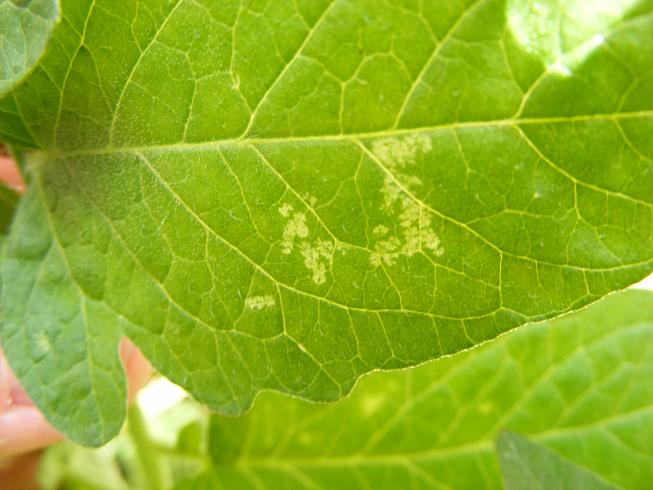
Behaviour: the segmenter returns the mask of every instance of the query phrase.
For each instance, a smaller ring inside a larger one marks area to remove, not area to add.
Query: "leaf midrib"
[[[644,118],[653,118],[653,109],[636,111],[609,113],[585,114],[581,115],[520,118],[511,118],[488,120],[450,122],[436,125],[341,134],[331,133],[301,136],[287,136],[253,137],[245,136],[234,138],[208,140],[196,142],[183,142],[122,146],[107,146],[99,148],[86,148],[66,149],[55,146],[42,148],[40,151],[54,158],[60,158],[83,156],[108,155],[154,151],[171,151],[207,149],[224,146],[243,146],[257,144],[273,144],[339,142],[351,142],[379,138],[396,137],[417,132],[436,132],[451,129],[489,129],[497,127],[514,127],[553,124],[567,124],[581,122],[614,121]]]

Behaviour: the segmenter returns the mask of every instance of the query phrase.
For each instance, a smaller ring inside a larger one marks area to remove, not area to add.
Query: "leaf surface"
[[[469,348],[519,325],[571,311],[642,278],[653,269],[652,64],[653,7],[650,1],[625,6],[601,25],[603,40],[562,72],[514,33],[515,9],[501,0],[402,2],[355,1],[261,2],[67,0],[51,46],[29,79],[0,103],[0,134],[13,145],[40,150],[27,156],[28,191],[21,203],[2,260],[2,343],[14,371],[51,422],[76,440],[98,445],[116,434],[124,417],[124,382],[116,345],[123,334],[132,339],[161,372],[224,415],[247,411],[258,391],[272,389],[323,402],[342,398],[364,372],[410,366]]]
[[[519,329],[473,351],[404,371],[380,374],[362,378],[348,399],[329,405],[315,405],[270,393],[262,394],[251,412],[242,418],[211,417],[210,447],[214,462],[213,471],[201,478],[208,488],[240,489],[397,488],[427,489],[440,488],[473,489],[502,487],[499,459],[506,454],[505,439],[499,443],[499,458],[495,452],[494,439],[504,429],[527,435],[533,443],[520,443],[512,458],[521,458],[543,488],[593,488],[579,483],[591,481],[568,467],[574,462],[606,480],[602,488],[648,489],[653,476],[653,389],[650,382],[653,371],[653,293],[641,291],[629,291],[610,296],[580,312],[559,319]],[[516,474],[510,473],[507,488],[539,488],[510,485]],[[532,448],[535,442],[544,448]],[[558,477],[560,486],[553,485]]]
[[[0,40],[0,95],[5,94],[21,81],[34,67],[43,53],[59,18],[58,0],[0,0],[0,30],[2,34]]]

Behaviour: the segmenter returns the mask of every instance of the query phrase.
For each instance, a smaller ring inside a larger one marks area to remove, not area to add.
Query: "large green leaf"
[[[501,433],[497,440],[497,451],[502,472],[504,485],[506,490],[562,490],[566,489],[573,490],[581,489],[586,490],[616,490],[617,487],[606,482],[593,473],[571,462],[552,451],[530,441],[525,437],[505,431]]]
[[[273,389],[324,402],[344,396],[363,373],[413,365],[476,345],[518,325],[571,311],[643,277],[653,269],[652,195],[653,65],[653,2],[610,2],[611,14],[575,16],[551,0],[551,9],[525,17],[520,3],[499,0],[351,1],[66,0],[52,45],[30,78],[0,103],[0,134],[14,145],[41,149],[27,157],[28,185],[3,255],[2,345],[16,374],[51,422],[76,440],[97,445],[115,435],[124,417],[124,379],[116,351],[120,335],[128,335],[165,375],[223,414],[243,413],[260,390]],[[548,16],[573,19],[559,30],[565,43],[551,47],[551,35],[526,39],[514,25],[554,27]]]
[[[11,89],[25,77],[38,61],[42,54],[59,18],[58,0],[0,0],[0,94],[4,94]]]
[[[514,331],[481,348],[407,371],[380,374],[362,379],[349,398],[330,405],[313,405],[271,393],[262,394],[251,412],[243,418],[212,417],[210,442],[214,461],[213,471],[203,478],[208,488],[241,489],[342,489],[423,488],[488,489],[501,487],[501,476],[493,442],[503,427],[522,434],[615,484],[630,489],[648,489],[653,478],[653,298],[652,292],[630,291],[611,296],[579,313]],[[553,464],[562,483],[571,484],[575,471],[563,472],[564,462],[544,463],[555,455],[545,454],[533,470],[538,476]],[[519,453],[525,459],[532,459],[533,450]]]

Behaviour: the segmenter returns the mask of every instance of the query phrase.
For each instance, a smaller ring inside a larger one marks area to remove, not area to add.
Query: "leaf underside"
[[[247,411],[259,390],[273,389],[320,402],[342,398],[364,372],[414,365],[477,345],[521,324],[569,312],[640,279],[653,270],[653,139],[653,43],[653,2],[631,3],[608,22],[591,44],[537,50],[514,29],[525,22],[515,4],[498,0],[399,2],[360,0],[255,2],[70,0],[61,2],[62,20],[46,53],[28,80],[0,102],[0,136],[26,151],[28,186],[2,254],[2,344],[11,365],[35,402],[54,425],[80,443],[101,444],[116,434],[124,417],[124,378],[116,350],[120,336],[127,335],[163,374],[224,415]],[[553,63],[543,52],[561,55]]]
[[[516,330],[476,350],[405,371],[384,373],[362,378],[348,399],[329,405],[313,405],[276,394],[262,394],[249,414],[237,419],[212,416],[209,445],[213,460],[212,470],[198,481],[206,482],[205,488],[242,489],[390,488],[431,489],[502,489],[502,475],[507,470],[495,448],[494,441],[503,429],[526,435],[532,441],[547,448],[536,452],[518,451],[535,478],[527,488],[591,488],[576,481],[587,473],[566,470],[555,461],[561,456],[590,471],[610,484],[630,489],[648,489],[653,478],[653,323],[653,292],[629,291],[610,296],[576,314]],[[545,450],[539,463],[532,464],[532,457]],[[183,488],[202,488],[195,481]],[[556,468],[552,475],[541,474],[552,467]]]

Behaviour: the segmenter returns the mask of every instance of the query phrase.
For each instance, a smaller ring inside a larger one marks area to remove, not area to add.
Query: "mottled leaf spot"
[[[386,226],[382,225],[379,225],[374,228],[373,233],[376,235],[384,235],[388,233],[390,231],[389,230]]]
[[[275,306],[275,301],[273,295],[264,295],[260,296],[254,296],[246,298],[245,302],[245,306],[250,309],[256,311]]]
[[[293,206],[288,203],[286,203],[281,206],[278,208],[280,214],[284,217],[288,217],[293,210]]]
[[[391,176],[386,176],[381,192],[383,199],[381,210],[394,222],[399,222],[399,232],[394,236],[387,236],[390,230],[384,225],[377,225],[372,232],[381,239],[374,244],[374,252],[370,257],[371,262],[375,267],[382,264],[393,265],[400,256],[410,257],[419,252],[429,250],[439,257],[444,253],[439,237],[431,227],[431,219],[428,213],[423,213],[421,205],[405,193]],[[412,134],[401,138],[385,138],[374,141],[372,145],[372,151],[375,157],[390,170],[396,178],[408,189],[413,189],[422,185],[422,181],[416,176],[407,172],[416,162],[417,157],[432,150],[432,142],[429,136],[422,134]]]
[[[293,251],[295,239],[298,238],[307,238],[309,230],[306,224],[306,218],[304,213],[295,213],[286,224],[283,232],[282,245],[282,252],[288,256]]]
[[[423,134],[414,134],[401,138],[385,138],[374,141],[372,145],[372,152],[382,163],[392,170],[399,168],[403,168],[408,165],[413,164],[418,154],[426,153],[432,149],[431,137]]]
[[[307,193],[302,193],[302,197],[310,207],[314,208],[316,206],[317,202],[317,198],[314,196]]]
[[[386,401],[385,395],[377,393],[370,393],[361,400],[361,409],[362,413],[366,416],[370,416],[376,413],[383,405]]]
[[[323,284],[326,280],[327,267],[331,268],[334,244],[328,240],[318,239],[312,242],[308,240],[309,230],[306,224],[306,217],[304,213],[294,212],[291,204],[285,204],[279,208],[280,215],[289,218],[284,228],[282,239],[282,253],[289,256],[295,249],[295,241],[298,240],[298,248],[300,253],[304,260],[304,265],[312,274],[312,280],[317,284]]]
[[[39,360],[46,356],[52,349],[51,343],[49,337],[45,331],[39,331],[36,335],[35,339],[34,348],[32,352],[33,355],[36,360]]]
[[[323,284],[326,280],[326,275],[327,265],[330,266],[332,261],[333,244],[331,242],[324,240],[318,240],[315,245],[311,245],[307,241],[301,243],[300,248],[301,253],[304,258],[304,264],[312,273],[312,279],[317,284]]]
[[[375,243],[374,252],[370,257],[370,261],[375,267],[382,264],[393,265],[400,256],[410,257],[419,252],[427,250],[440,257],[444,252],[439,236],[433,228],[430,213],[424,209],[421,205],[403,191],[388,177],[385,181],[382,189],[383,199],[383,210],[390,215],[393,221],[399,221],[399,231],[396,236],[387,236],[389,229],[383,225],[379,225],[374,228],[373,233],[383,238]]]

